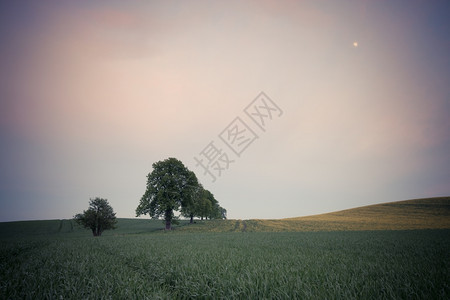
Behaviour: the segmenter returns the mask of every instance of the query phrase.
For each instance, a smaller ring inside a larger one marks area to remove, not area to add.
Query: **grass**
[[[88,237],[92,235],[90,231],[83,228],[77,224],[72,220],[53,220],[31,221],[7,222],[0,223],[0,238],[38,238],[50,235],[55,236]],[[164,227],[161,220],[135,219],[118,218],[117,229],[113,230],[104,231],[102,235],[103,236],[134,234],[147,233],[159,231]],[[173,225],[174,228],[186,225],[188,221],[182,220],[179,225]]]
[[[435,199],[385,204],[312,217],[308,222],[319,222],[327,231],[291,232],[257,232],[267,228],[251,220],[230,220],[201,222],[187,227],[185,222],[171,232],[164,231],[161,221],[138,219],[119,219],[118,230],[104,232],[103,236],[94,239],[89,231],[79,228],[70,220],[58,220],[0,223],[0,299],[84,299],[88,298],[107,299],[355,299],[450,299],[450,228],[440,229],[380,230],[380,225],[373,223],[377,213],[381,224],[392,217],[392,212],[406,216],[416,227],[418,216],[447,215],[448,200],[439,201]],[[374,230],[336,230],[334,226],[342,223],[354,229],[365,219],[365,224],[372,224]],[[302,219],[279,220],[288,231],[293,231],[290,222],[307,222]],[[402,217],[393,218],[392,228],[404,227]],[[268,223],[262,223],[273,231],[281,229]],[[427,226],[431,223],[420,221]]]
[[[60,299],[108,298],[123,299],[127,298],[152,299],[161,298],[182,299],[195,298],[276,299],[309,298],[372,299],[376,298],[447,299],[450,295],[450,239],[449,230],[427,230],[419,231],[319,232],[255,233],[184,233],[180,232],[107,236],[98,238],[84,237],[49,237],[31,240],[16,239],[2,242],[0,249],[0,298],[7,299],[39,298]]]

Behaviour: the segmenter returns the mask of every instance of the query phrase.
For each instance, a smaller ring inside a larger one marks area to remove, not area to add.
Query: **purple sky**
[[[110,1],[10,1],[0,2],[0,221],[69,218],[87,208],[90,196],[107,198],[119,217],[132,217],[145,188],[146,178],[154,162],[171,157],[180,159],[216,197],[227,210],[229,218],[281,218],[314,214],[376,203],[415,198],[450,195],[450,3],[446,1]],[[237,116],[259,137],[238,156],[218,137]],[[211,141],[234,161],[214,182],[194,160]],[[243,112],[262,90],[284,113],[266,119],[264,132]]]

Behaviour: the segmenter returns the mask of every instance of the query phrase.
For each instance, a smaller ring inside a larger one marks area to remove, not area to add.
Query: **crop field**
[[[118,299],[135,298],[223,298],[250,299],[273,298],[278,299],[311,298],[369,299],[373,298],[448,299],[450,295],[450,230],[418,230],[412,231],[261,233],[169,233],[133,234],[99,237],[54,237],[4,240],[0,248],[0,299],[44,298],[53,299],[113,298]]]
[[[182,227],[181,230],[192,232],[202,232],[206,231],[217,232],[243,231],[248,232],[282,232],[291,231],[295,232],[304,231],[318,231],[391,230],[437,229],[450,229],[450,197],[439,197],[435,198],[420,199],[401,201],[379,204],[323,214],[303,217],[283,219],[225,220],[227,221],[212,221],[207,224],[199,222],[193,226]]]
[[[163,226],[161,221],[138,219],[119,219],[118,229],[106,232],[100,237],[93,238],[89,231],[79,228],[70,220],[59,220],[0,223],[0,299],[189,299],[193,298],[204,299],[450,299],[450,229],[379,230],[351,231],[273,232],[245,231],[253,226],[251,221],[232,220],[200,222],[187,226],[185,222],[171,232],[160,230]]]

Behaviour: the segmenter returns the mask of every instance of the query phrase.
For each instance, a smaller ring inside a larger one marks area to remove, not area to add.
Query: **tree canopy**
[[[195,173],[189,170],[182,162],[175,158],[168,158],[168,159],[154,163],[152,172],[147,175],[147,183],[145,192],[141,199],[136,211],[136,216],[148,214],[151,218],[163,218],[167,229],[171,229],[171,225],[175,219],[174,211],[181,210],[182,215],[190,218],[191,224],[194,217],[216,219],[226,218],[226,210],[220,206],[212,193],[207,190],[199,183]]]
[[[147,179],[146,191],[142,197],[136,211],[137,216],[148,214],[153,218],[163,217],[166,225],[166,229],[171,229],[171,225],[174,218],[174,211],[190,205],[193,200],[193,196],[198,186],[198,181],[196,175],[191,171],[180,161],[175,158],[168,158],[168,159],[154,163],[152,172],[148,174]]]
[[[115,229],[115,225],[117,221],[115,214],[112,207],[108,203],[107,199],[99,198],[98,197],[93,199],[91,197],[89,204],[89,208],[82,213],[74,215],[74,220],[79,224],[86,228],[91,229],[94,236],[100,236],[104,230]]]
[[[208,219],[226,219],[226,211],[224,208],[220,207],[219,203],[211,192],[203,188],[203,187],[200,183],[199,185],[193,194],[193,197],[190,203],[186,206],[182,208],[182,213],[185,217],[189,217],[192,224],[193,218],[196,217]]]

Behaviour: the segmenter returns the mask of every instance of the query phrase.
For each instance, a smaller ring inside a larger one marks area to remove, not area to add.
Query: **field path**
[[[240,227],[240,220],[236,220],[236,221],[233,231],[238,231]]]
[[[247,228],[247,225],[245,221],[242,221],[243,226],[242,231],[243,232],[245,232]]]
[[[233,231],[236,232],[240,232],[238,231],[245,232],[247,228],[247,226],[246,221],[238,219],[240,220],[236,220],[236,221]]]

